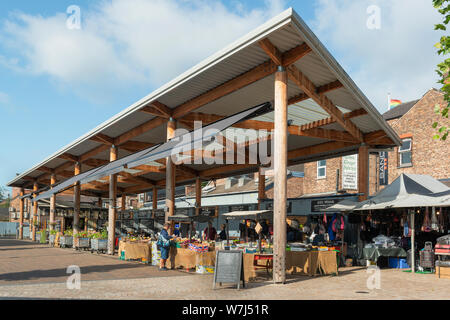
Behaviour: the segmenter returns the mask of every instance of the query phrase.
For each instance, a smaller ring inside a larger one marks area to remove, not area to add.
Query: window
[[[317,179],[321,179],[326,178],[326,160],[322,160],[317,162]]]
[[[398,150],[399,156],[399,165],[400,167],[405,166],[411,166],[412,164],[412,151],[411,153],[412,147],[412,138],[402,139],[402,144],[399,148]]]

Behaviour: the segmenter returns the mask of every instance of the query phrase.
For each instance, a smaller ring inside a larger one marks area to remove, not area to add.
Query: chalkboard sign
[[[289,201],[287,203],[287,213],[292,213],[292,203],[293,202]],[[273,210],[273,202],[268,202],[266,206],[266,210]]]
[[[249,206],[247,205],[236,205],[232,206],[229,206],[229,212],[240,211],[247,211],[249,210]]]
[[[215,271],[214,276],[213,289],[215,289],[216,282],[220,284],[225,283],[232,283],[237,284],[237,289],[240,289],[240,284],[241,280],[244,288],[245,286],[244,276],[243,259],[243,252],[239,250],[217,250],[216,253]]]
[[[216,215],[216,208],[214,207],[210,207],[212,208],[201,208],[199,215],[213,217],[217,216]]]

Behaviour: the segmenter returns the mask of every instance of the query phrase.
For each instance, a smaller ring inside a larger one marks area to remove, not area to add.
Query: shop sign
[[[210,207],[212,208],[201,208],[200,211],[199,215],[213,217],[217,216],[216,215],[216,208],[214,207]]]
[[[247,205],[232,205],[234,206],[229,206],[229,212],[240,211],[247,211],[249,210],[249,206]]]
[[[312,200],[311,203],[311,212],[321,212],[331,206],[343,200],[341,199],[325,199],[323,200]]]
[[[380,152],[379,155],[379,185],[388,185],[388,152]]]
[[[354,154],[356,155],[351,155],[342,157],[342,188],[345,189],[357,190],[358,188],[358,155]]]
[[[190,215],[191,210],[188,208],[181,208],[179,209],[175,209],[175,215],[183,215],[190,216],[191,214]]]
[[[162,209],[156,209],[158,210],[154,210],[153,213],[155,218],[165,218],[165,211]]]
[[[287,204],[288,204],[287,207],[287,213],[292,213],[292,201],[288,201]],[[266,210],[273,210],[273,202],[270,202],[266,204]]]

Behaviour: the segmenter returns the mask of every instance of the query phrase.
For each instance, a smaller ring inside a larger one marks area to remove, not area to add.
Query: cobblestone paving
[[[372,290],[367,288],[366,282],[369,275],[364,267],[341,268],[338,276],[311,277],[299,276],[289,276],[286,285],[274,285],[269,280],[247,284],[246,288],[238,291],[232,286],[225,285],[212,290],[212,275],[194,275],[176,271],[159,272],[156,267],[134,263],[121,261],[116,258],[75,252],[71,250],[46,247],[25,242],[6,245],[0,239],[0,299],[22,298],[79,299],[204,299],[262,300],[273,299],[381,299],[385,300],[406,299],[450,299],[450,279],[439,279],[433,274],[412,274],[392,269],[381,269],[381,288]],[[80,265],[82,272],[81,290],[68,290],[65,283],[67,276],[65,269],[68,263]],[[51,270],[63,270],[64,274],[56,272]],[[6,250],[16,248],[21,250]]]

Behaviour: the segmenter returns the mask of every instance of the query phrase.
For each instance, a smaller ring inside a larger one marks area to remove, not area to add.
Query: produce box
[[[438,266],[436,266],[436,268],[435,273],[438,278],[450,279],[450,267]],[[440,273],[440,277],[439,275]]]
[[[214,274],[214,271],[215,267],[213,266],[203,266],[199,265],[197,266],[196,267],[196,273],[203,274]]]
[[[389,268],[403,269],[407,269],[411,268],[407,263],[406,259],[394,257],[389,257],[388,264]]]
[[[208,252],[209,250],[209,246],[207,245],[201,245],[189,244],[188,249],[197,252]]]

